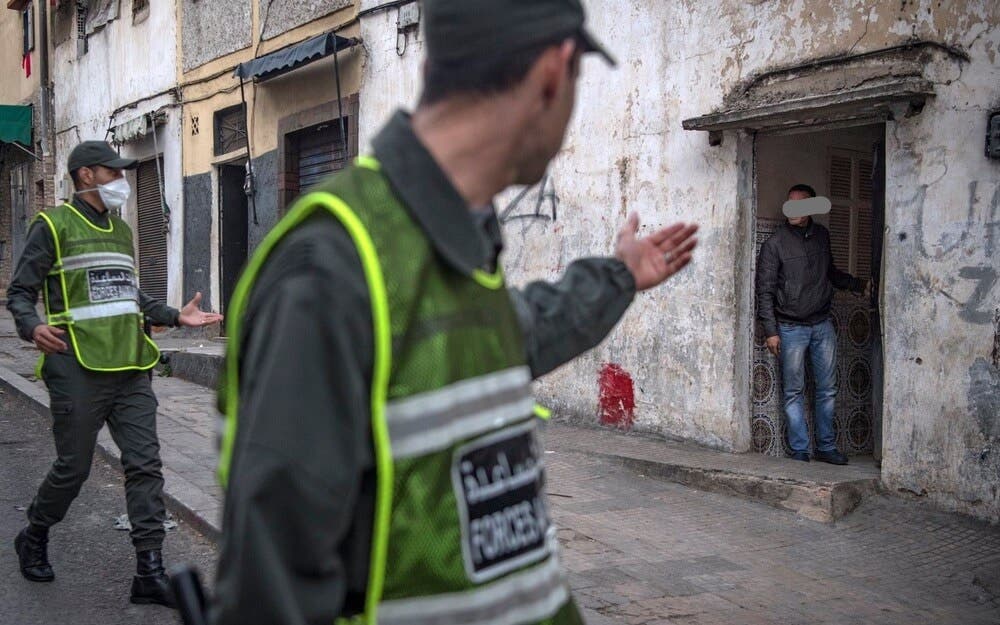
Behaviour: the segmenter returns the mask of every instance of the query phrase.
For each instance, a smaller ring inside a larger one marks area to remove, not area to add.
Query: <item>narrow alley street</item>
[[[869,497],[857,510],[833,524],[820,523],[752,501],[697,490],[645,476],[609,458],[573,451],[571,441],[553,438],[570,430],[563,424],[546,430],[549,499],[574,592],[591,625],[823,624],[996,625],[1000,622],[1000,527],[935,510],[923,502],[883,496]],[[51,586],[30,585],[18,574],[11,544],[33,492],[52,458],[46,421],[0,385],[0,474],[4,475],[0,519],[5,548],[0,550],[2,625],[43,625],[72,608],[75,618],[64,622],[90,625],[173,622],[171,613],[156,609],[142,611],[128,604],[125,595],[132,569],[127,534],[111,529],[113,518],[125,510],[120,475],[98,458],[92,475],[66,521],[54,531],[52,550],[58,580]],[[205,484],[203,497],[218,493],[206,458],[188,464],[188,458],[204,456],[211,447],[196,434],[211,432],[212,390],[177,378],[154,377],[154,387],[161,399],[161,428],[168,494]],[[187,559],[207,571],[213,567],[214,547],[181,518],[179,530],[169,534],[166,554],[172,563]],[[34,351],[15,337],[9,320],[0,321],[0,367],[28,376]],[[622,438],[613,432],[604,432],[610,446]],[[186,417],[194,429],[180,427]]]
[[[114,529],[115,518],[126,512],[123,480],[119,471],[97,456],[89,479],[70,509],[66,519],[52,530],[49,554],[56,576],[53,583],[31,583],[21,576],[13,546],[13,538],[25,523],[25,508],[30,502],[54,455],[48,422],[5,393],[0,395],[0,543],[0,625],[47,625],[55,623],[79,625],[165,625],[178,623],[175,611],[158,606],[141,606],[128,603],[128,593],[136,565],[128,532]],[[211,571],[215,560],[215,546],[181,522],[176,529],[168,532],[164,547],[164,555],[168,565],[183,561],[193,563],[203,571]]]

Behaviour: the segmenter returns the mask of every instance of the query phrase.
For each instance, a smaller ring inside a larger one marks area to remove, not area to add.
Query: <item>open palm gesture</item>
[[[659,285],[681,270],[691,261],[692,253],[698,242],[694,235],[699,227],[693,224],[675,223],[642,238],[637,238],[639,223],[638,215],[632,212],[617,236],[615,254],[630,270],[635,280],[637,292]]]
[[[207,312],[200,310],[200,305],[202,297],[201,292],[197,292],[192,300],[181,309],[178,321],[180,325],[188,327],[202,327],[214,323],[223,321],[223,315],[213,312]]]

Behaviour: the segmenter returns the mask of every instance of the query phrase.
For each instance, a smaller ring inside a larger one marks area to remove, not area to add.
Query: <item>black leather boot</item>
[[[176,604],[169,583],[169,578],[164,569],[161,550],[157,549],[136,552],[137,573],[132,582],[130,601],[136,604],[157,604],[176,609]]]
[[[48,539],[47,530],[36,530],[26,527],[15,538],[15,549],[18,556],[21,573],[28,580],[38,582],[50,582],[54,580],[54,573],[47,556],[47,545]]]

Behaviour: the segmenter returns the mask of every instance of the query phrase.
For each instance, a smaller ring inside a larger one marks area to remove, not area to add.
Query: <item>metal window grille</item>
[[[214,152],[216,156],[245,148],[247,131],[244,108],[242,104],[217,111],[214,115]]]

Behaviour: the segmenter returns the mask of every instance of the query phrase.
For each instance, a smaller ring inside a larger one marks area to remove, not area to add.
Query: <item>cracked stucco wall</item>
[[[187,72],[215,59],[250,46],[252,41],[252,0],[237,0],[215,1],[183,0],[182,11],[182,33],[181,40],[183,71]]]
[[[971,58],[970,64],[936,63],[926,73],[936,84],[937,96],[929,102],[921,115],[889,126],[887,141],[886,325],[885,450],[883,478],[890,487],[923,495],[949,508],[1000,522],[1000,240],[1000,161],[986,159],[983,150],[988,113],[1000,107],[1000,6],[993,5],[991,12],[981,11],[981,20],[966,18],[945,26],[924,13],[916,28],[945,28],[944,37],[963,46]]]
[[[354,0],[274,0],[266,1],[260,2],[263,8],[261,25],[263,39],[270,39],[289,30],[308,23],[354,4]]]
[[[1000,107],[1000,5],[984,0],[961,2],[846,0],[833,5],[815,0],[709,1],[585,0],[591,28],[620,60],[614,71],[595,58],[584,61],[575,117],[545,190],[505,194],[496,204],[510,216],[540,212],[550,218],[509,219],[505,225],[507,278],[514,284],[557,277],[575,257],[611,253],[615,234],[628,211],[637,210],[648,228],[684,219],[701,223],[701,248],[694,265],[667,286],[640,295],[612,335],[598,348],[540,381],[540,400],[579,421],[596,422],[599,372],[605,363],[619,364],[632,378],[636,395],[635,428],[735,451],[749,449],[748,347],[751,338],[746,296],[752,285],[746,248],[753,202],[746,168],[752,140],[727,131],[722,146],[709,147],[705,134],[682,131],[681,120],[717,110],[729,93],[757,73],[826,56],[875,50],[919,38],[965,48],[973,61],[961,64],[943,54],[932,54],[923,74],[935,83],[937,93],[920,116],[888,123],[888,162],[886,276],[886,397],[884,478],[891,487],[926,493],[940,504],[986,518],[1000,519],[997,404],[996,308],[1000,308],[1000,285],[996,285],[1000,165],[982,156],[987,110]],[[414,103],[419,87],[419,43],[410,35],[408,51],[397,57],[395,11],[363,19],[362,30],[368,52],[362,87],[362,141],[369,139],[393,108]]]

